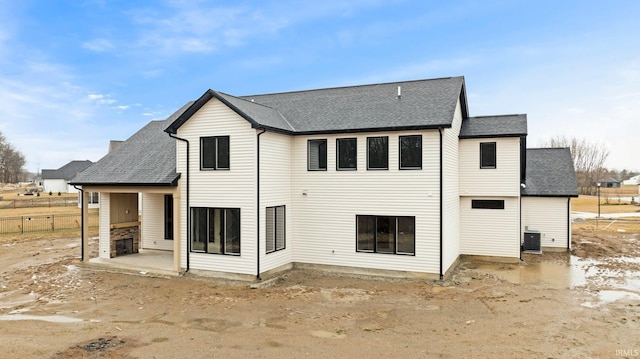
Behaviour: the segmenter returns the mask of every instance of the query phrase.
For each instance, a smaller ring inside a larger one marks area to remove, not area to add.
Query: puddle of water
[[[640,291],[640,272],[629,270],[618,270],[606,268],[605,262],[589,259],[581,259],[575,256],[569,256],[566,263],[558,262],[543,262],[523,265],[515,264],[475,263],[468,268],[493,275],[497,277],[515,284],[541,284],[557,289],[580,287],[592,284],[630,291]],[[640,263],[640,258],[623,257],[610,260],[618,263]]]
[[[54,323],[72,323],[81,322],[84,320],[65,316],[56,315],[46,316],[41,316],[21,314],[11,314],[9,315],[0,315],[0,321],[8,321],[31,320],[44,321]]]
[[[586,302],[581,305],[587,307],[592,308],[597,307],[603,304],[610,303],[621,300],[640,301],[640,294],[625,291],[621,290],[605,290],[598,292],[598,301],[594,303],[592,302]]]

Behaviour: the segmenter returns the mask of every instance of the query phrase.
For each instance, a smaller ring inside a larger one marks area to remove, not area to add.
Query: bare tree
[[[570,149],[576,172],[579,194],[592,195],[596,193],[596,183],[601,180],[605,170],[605,164],[609,154],[608,148],[602,143],[594,143],[590,142],[585,139],[571,138],[567,138],[563,136],[556,136],[542,143],[543,147],[567,147]]]
[[[25,172],[23,168],[26,162],[23,154],[14,148],[11,144],[7,142],[5,137],[0,132],[0,182],[9,183],[16,183],[25,179],[24,176]]]

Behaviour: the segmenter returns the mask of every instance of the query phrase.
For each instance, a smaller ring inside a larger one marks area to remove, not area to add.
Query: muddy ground
[[[574,234],[574,253],[525,254],[522,265],[462,262],[450,278],[443,282],[408,281],[340,276],[311,271],[291,271],[268,288],[251,289],[248,285],[192,277],[162,278],[94,270],[79,263],[79,240],[65,239],[0,242],[0,358],[223,358],[233,357],[270,358],[282,357],[337,358],[607,358],[640,357],[640,234],[584,231]]]

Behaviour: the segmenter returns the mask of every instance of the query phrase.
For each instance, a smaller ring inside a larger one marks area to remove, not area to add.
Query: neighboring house
[[[621,186],[621,182],[613,178],[609,177],[609,178],[602,179],[599,181],[598,182],[602,189],[603,188],[620,188]]]
[[[105,259],[146,248],[173,251],[174,271],[198,271],[236,277],[259,277],[296,266],[393,275],[441,278],[451,271],[461,256],[471,255],[518,262],[527,231],[538,230],[543,248],[570,248],[570,198],[578,196],[573,165],[568,149],[526,149],[527,124],[525,115],[469,117],[464,77],[446,78],[238,97],[210,90],[163,121],[153,121],[73,180],[87,191],[101,192],[99,257]],[[139,192],[143,210],[139,218],[138,208]],[[548,220],[548,213],[562,214]]]
[[[625,185],[639,185],[640,183],[640,175],[636,175],[636,176],[631,177],[628,179],[623,181],[622,184]]]
[[[46,193],[76,193],[79,191],[68,183],[80,172],[81,172],[93,164],[94,163],[88,160],[82,161],[76,160],[70,162],[56,170],[50,169],[43,169],[41,172],[43,191]]]

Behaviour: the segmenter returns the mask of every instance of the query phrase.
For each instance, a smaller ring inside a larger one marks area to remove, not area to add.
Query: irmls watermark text
[[[615,351],[615,355],[621,357],[639,357],[640,355],[640,349],[616,349]]]

